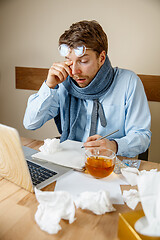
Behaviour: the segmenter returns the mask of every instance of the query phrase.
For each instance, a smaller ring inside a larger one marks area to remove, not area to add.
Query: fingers
[[[72,71],[70,67],[72,65],[72,61],[65,61],[67,62],[52,63],[54,64],[50,67],[47,78],[46,83],[48,86],[49,87],[54,89],[56,86],[56,85],[61,83],[66,80],[66,79],[69,74],[72,78]]]
[[[84,147],[87,148],[91,148],[106,149],[108,147],[110,147],[110,143],[111,141],[107,139],[105,139],[97,140],[102,136],[98,135],[94,135],[89,137],[88,137],[86,142],[84,143]]]
[[[66,60],[68,61],[65,61],[65,64],[68,66],[70,66],[74,63],[70,60]]]
[[[98,135],[95,135],[88,137],[86,142],[84,143],[84,147],[88,147],[86,148],[91,147],[100,147],[101,143],[101,140],[98,141],[97,139],[98,139],[102,136]]]
[[[100,145],[99,141],[92,141],[84,143],[84,147],[86,148],[93,147],[100,147]]]
[[[59,81],[61,82],[65,81],[66,77],[67,79],[68,74],[63,67],[56,65],[55,66],[51,66],[50,71],[50,75],[52,76],[53,75],[58,78]]]
[[[101,137],[100,135],[95,135],[88,137],[86,142],[94,141]]]
[[[67,75],[72,75],[72,71],[70,67],[72,65],[72,61],[64,61],[66,62],[62,62],[53,64],[53,66],[58,67],[61,69],[63,69],[64,72],[64,70],[69,74]]]
[[[102,155],[105,150],[106,152],[106,149],[109,149],[116,153],[117,153],[118,149],[118,146],[115,141],[110,140],[106,139],[103,139],[99,140],[91,141],[84,143],[85,150],[86,149],[90,150],[88,151],[93,151],[98,150]]]

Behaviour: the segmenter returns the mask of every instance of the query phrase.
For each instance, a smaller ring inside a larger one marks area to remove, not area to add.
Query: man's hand
[[[98,135],[94,135],[89,137],[88,137],[86,142],[84,143],[84,147],[88,148],[89,147],[97,148],[99,150],[103,152],[103,149],[109,149],[116,153],[117,153],[118,149],[117,148],[117,143],[115,141],[111,141],[107,139],[106,138],[101,140],[96,140],[102,136]]]
[[[70,67],[72,65],[72,61],[67,61],[63,62],[53,63],[53,64],[49,70],[47,78],[46,83],[50,88],[55,88],[57,84],[61,83],[66,80],[66,79],[69,74],[72,78],[72,71]]]

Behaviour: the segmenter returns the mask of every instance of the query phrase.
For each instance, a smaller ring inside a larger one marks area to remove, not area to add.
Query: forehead
[[[94,51],[91,49],[86,49],[85,53],[82,57],[81,55],[80,57],[75,54],[74,49],[71,49],[69,53],[66,57],[67,58],[72,58],[81,59],[86,57],[90,58],[94,58],[96,55],[95,51]]]

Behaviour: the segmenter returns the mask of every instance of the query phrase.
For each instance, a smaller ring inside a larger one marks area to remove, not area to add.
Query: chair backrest
[[[50,69],[44,68],[38,68],[20,67],[15,67],[16,79],[16,89],[36,90],[40,90],[39,89],[43,82],[47,77],[48,71]],[[142,82],[144,86],[145,91],[147,96],[148,101],[155,101],[160,102],[160,76],[154,75],[146,75],[138,74],[138,75]]]
[[[39,68],[19,67],[15,67],[16,79],[16,89],[17,89],[38,90],[40,90],[39,89],[43,82],[47,77],[48,71],[50,69],[44,68]],[[148,101],[153,101],[160,102],[160,76],[154,75],[148,75],[138,74],[138,75],[142,82],[143,83],[146,94]],[[148,149],[146,152],[139,155],[138,158],[144,160],[148,160]]]
[[[138,75],[140,78],[144,86],[144,87],[148,101],[153,101],[160,102],[160,76],[150,75]],[[148,159],[148,152],[149,152],[147,148],[146,152],[139,154],[138,159],[145,160],[147,161]]]

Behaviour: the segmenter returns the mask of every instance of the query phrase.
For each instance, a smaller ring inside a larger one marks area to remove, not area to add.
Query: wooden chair
[[[160,76],[150,75],[138,75],[140,78],[144,86],[144,87],[148,101],[153,101],[160,102]],[[149,153],[148,149],[143,153],[139,154],[138,159],[145,160],[147,161],[148,159],[148,151]]]
[[[38,68],[20,67],[15,67],[16,79],[16,89],[36,90],[39,90],[40,87],[45,79],[46,79],[48,72],[49,69],[45,68]],[[160,76],[150,75],[146,75],[138,74],[144,86],[145,91],[147,96],[148,101],[153,101],[160,102]],[[148,160],[148,148],[147,151],[141,154],[139,154],[138,159],[147,160]]]

